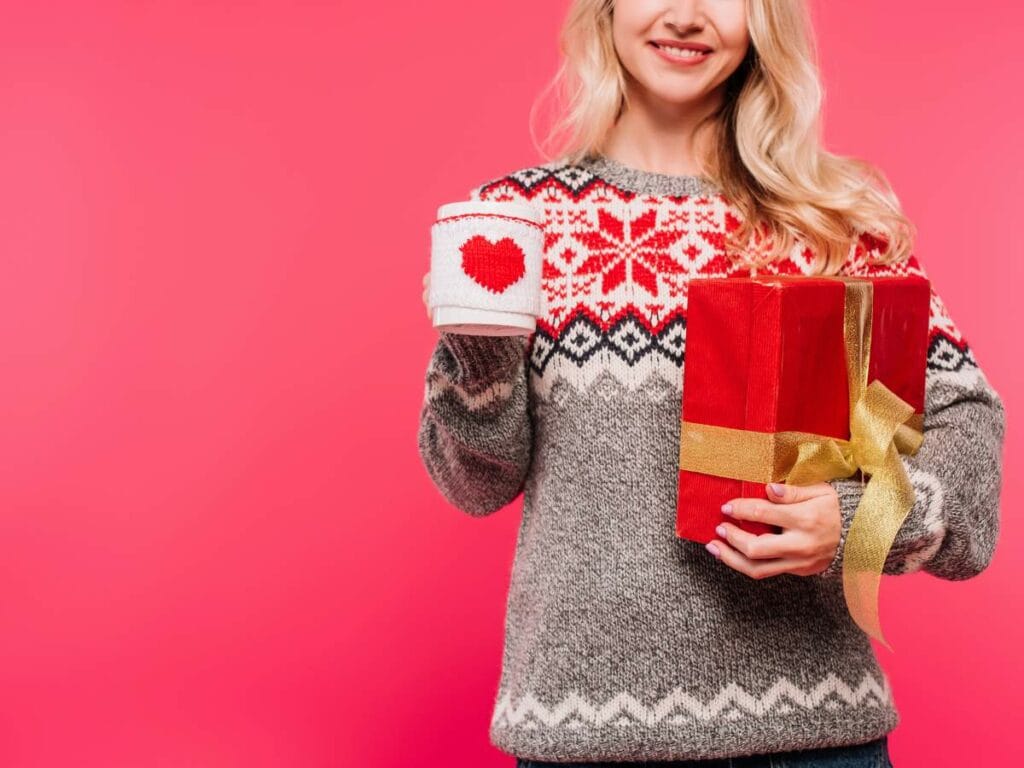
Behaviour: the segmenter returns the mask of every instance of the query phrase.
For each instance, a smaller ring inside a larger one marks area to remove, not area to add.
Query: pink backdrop
[[[426,363],[435,338],[419,299],[434,209],[498,173],[536,162],[526,123],[529,104],[557,65],[556,34],[566,2],[530,0],[512,5],[441,0],[430,3],[4,3],[0,32],[0,692],[0,765],[20,766],[511,766],[512,760],[488,746],[486,732],[499,669],[505,594],[522,499],[487,520],[473,520],[445,504],[420,465],[414,438]],[[1022,290],[1020,237],[1024,115],[1007,97],[1022,85],[1021,10],[1017,4],[866,0],[818,3],[830,149],[866,157],[884,168],[921,231],[919,253],[1011,414],[1005,465],[1019,466],[1020,339],[1008,320]],[[951,584],[920,573],[883,582],[883,620],[897,653],[881,652],[905,721],[890,740],[896,766],[1002,765],[1024,758],[1018,726],[1022,672],[1021,581],[1020,478],[1007,470],[1002,541],[991,569],[972,581]]]

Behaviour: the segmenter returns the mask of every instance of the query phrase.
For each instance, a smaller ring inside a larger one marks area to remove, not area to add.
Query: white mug
[[[434,327],[440,330],[473,335],[527,335],[535,330],[537,317],[541,312],[541,272],[543,260],[543,218],[539,210],[525,203],[475,200],[450,203],[441,206],[431,230],[431,273],[428,299]]]

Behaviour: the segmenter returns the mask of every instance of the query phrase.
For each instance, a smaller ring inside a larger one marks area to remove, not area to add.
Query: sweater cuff
[[[457,362],[460,372],[459,380],[465,383],[497,381],[508,377],[508,373],[523,361],[527,337],[522,335],[498,336],[463,334],[442,331],[440,335]]]
[[[818,576],[826,578],[841,578],[843,569],[843,560],[846,540],[854,516],[863,494],[864,486],[866,482],[858,472],[854,477],[838,478],[827,481],[836,490],[839,501],[841,524],[840,539],[833,559],[825,570],[818,573]]]

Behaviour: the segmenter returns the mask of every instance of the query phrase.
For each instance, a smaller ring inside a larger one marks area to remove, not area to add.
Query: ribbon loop
[[[885,463],[898,428],[915,412],[913,408],[884,385],[881,380],[872,381],[854,407],[851,422],[851,438],[857,465],[870,474],[875,474]]]

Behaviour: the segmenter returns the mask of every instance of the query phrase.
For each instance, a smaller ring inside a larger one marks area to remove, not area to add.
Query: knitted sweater
[[[701,759],[867,742],[894,730],[900,719],[889,684],[867,635],[850,619],[842,591],[843,543],[863,488],[860,476],[830,481],[839,493],[843,535],[831,565],[818,575],[751,578],[718,561],[699,543],[675,537],[675,525],[688,279],[740,273],[725,256],[723,235],[740,219],[719,189],[702,177],[649,173],[595,154],[572,166],[558,161],[515,171],[471,189],[470,199],[528,202],[544,212],[543,311],[530,337],[489,337],[441,333],[428,363],[417,439],[420,455],[432,482],[452,505],[474,517],[489,516],[524,494],[506,609],[504,652],[489,734],[492,745],[512,755],[554,762]],[[915,456],[901,455],[917,496],[885,563],[886,575],[924,570],[946,580],[970,579],[990,563],[998,535],[1005,408],[932,286],[923,445]],[[866,233],[852,246],[843,275],[926,274],[916,255],[889,267],[866,263],[876,242]],[[810,251],[798,244],[784,261],[761,269],[766,274],[810,274]]]

